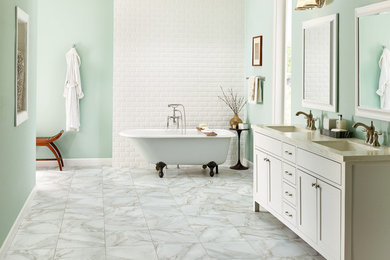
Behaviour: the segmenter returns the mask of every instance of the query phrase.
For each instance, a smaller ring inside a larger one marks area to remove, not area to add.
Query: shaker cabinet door
[[[299,207],[299,219],[298,223],[299,225],[299,229],[308,237],[314,242],[316,242],[317,234],[317,189],[316,187],[317,183],[317,179],[314,177],[299,170],[298,173]]]
[[[269,177],[268,175],[269,181],[268,202],[271,208],[277,212],[278,214],[282,214],[282,162],[279,160],[271,156],[268,156],[269,162],[268,161],[269,165],[268,164],[269,170]]]
[[[327,252],[332,254],[332,258],[336,259],[340,259],[341,237],[341,191],[338,189],[328,184],[318,180],[318,186],[317,193],[318,191],[319,220],[318,245],[323,248]]]

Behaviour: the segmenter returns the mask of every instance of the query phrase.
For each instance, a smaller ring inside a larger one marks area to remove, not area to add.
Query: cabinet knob
[[[319,188],[320,190],[321,186],[317,184],[316,187],[317,188]]]
[[[312,187],[316,187],[317,184],[316,183],[312,183]]]
[[[264,158],[264,161],[269,162],[271,161],[267,158]]]

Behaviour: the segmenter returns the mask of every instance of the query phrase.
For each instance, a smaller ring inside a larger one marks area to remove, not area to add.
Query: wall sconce
[[[295,9],[296,10],[301,10],[299,11],[310,9],[317,7],[318,8],[322,8],[324,5],[326,0],[298,0],[297,5]]]

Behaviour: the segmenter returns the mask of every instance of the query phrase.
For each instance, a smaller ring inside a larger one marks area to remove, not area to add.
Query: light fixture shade
[[[295,10],[303,10],[310,9],[315,7],[320,8],[324,6],[325,0],[298,0],[297,5]]]
[[[306,10],[305,4],[306,2],[306,0],[299,0],[297,1],[297,5],[295,9],[296,10]]]

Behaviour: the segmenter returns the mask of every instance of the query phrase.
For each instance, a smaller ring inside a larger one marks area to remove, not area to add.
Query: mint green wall
[[[81,1],[75,0],[40,0],[38,8],[39,17],[38,22],[38,57],[37,120],[37,136],[50,136],[65,128],[65,101],[63,93],[66,69],[65,56],[66,52],[75,44],[82,61],[81,67],[82,85],[85,97],[80,100],[81,120],[80,132],[74,132],[66,133],[58,142],[60,150],[65,158],[112,158],[112,102],[113,46],[113,1],[101,0],[85,0]],[[38,149],[38,157],[53,156],[45,149]]]
[[[0,248],[2,244],[27,198],[35,184],[35,113],[36,99],[36,52],[37,4],[37,0],[8,0],[0,2],[0,77],[1,81],[0,86],[0,163],[1,167],[0,176]],[[14,118],[15,60],[15,6],[18,6],[30,15],[29,70],[29,119],[18,127],[14,127]]]
[[[310,110],[301,106],[302,78],[302,28],[302,22],[313,18],[339,13],[339,112],[347,121],[347,126],[350,130],[353,123],[357,121],[369,123],[370,119],[358,117],[354,116],[355,90],[355,29],[354,18],[355,8],[381,1],[371,0],[342,0],[340,1],[334,0],[332,1],[326,1],[329,3],[324,8],[305,11],[293,11],[292,46],[292,111],[305,110]],[[374,120],[374,123],[377,129],[385,133],[380,139],[381,143],[390,144],[389,136],[390,124],[384,121]],[[319,118],[328,117],[336,118],[338,113],[323,112],[318,110],[313,110],[313,114]],[[304,118],[297,118],[293,115],[292,122],[300,124],[305,124]],[[359,130],[355,132],[359,138],[363,138],[364,134]],[[296,6],[297,0],[293,0],[293,6]]]
[[[270,123],[272,120],[272,79],[273,63],[272,59],[273,53],[273,1],[265,0],[245,0],[245,64],[246,66],[245,70],[247,76],[261,76],[266,77],[263,87],[263,100],[264,100],[263,104],[247,104],[247,122],[254,124]],[[259,67],[252,67],[252,37],[259,35],[263,35],[263,66]],[[246,158],[252,161],[252,133],[250,132],[247,137],[246,142]],[[247,90],[247,86],[245,86],[246,92]]]
[[[380,70],[378,63],[383,52],[383,46],[390,46],[390,32],[389,34],[390,17],[390,13],[384,13],[386,14],[366,16],[359,19],[359,28],[361,36],[359,40],[360,73],[360,84],[361,88],[360,103],[363,107],[374,108],[380,108],[380,98],[376,93],[379,84]]]

